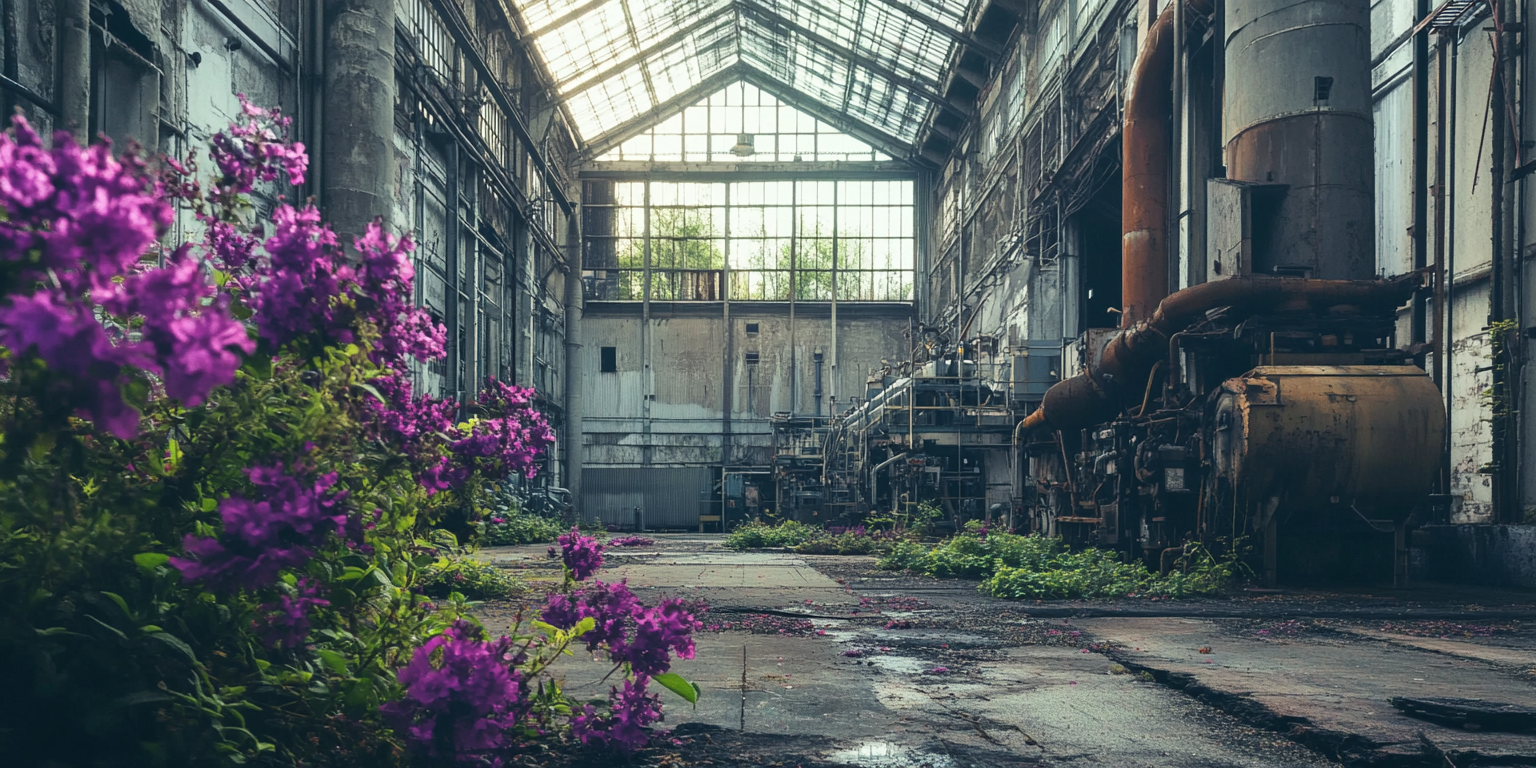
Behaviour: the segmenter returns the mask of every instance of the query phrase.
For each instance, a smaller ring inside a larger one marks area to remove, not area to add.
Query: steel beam
[[[895,157],[908,157],[913,150],[912,145],[880,129],[822,103],[790,85],[767,75],[753,66],[742,64],[740,68],[743,79],[798,109]]]
[[[669,35],[665,38],[633,55],[622,60],[593,76],[574,88],[559,93],[559,103],[565,104],[571,98],[591,88],[597,84],[611,78],[644,61],[659,51],[663,50],[705,27],[711,26],[721,17],[729,13],[733,9],[728,5],[715,12],[704,16]]]
[[[832,52],[849,60],[851,66],[861,67],[938,105],[955,111],[967,117],[974,117],[974,107],[953,102],[938,92],[935,87],[900,74],[874,61],[869,57],[831,40],[816,32],[785,18],[752,0],[736,0],[742,10],[763,17],[765,22],[790,31]]]

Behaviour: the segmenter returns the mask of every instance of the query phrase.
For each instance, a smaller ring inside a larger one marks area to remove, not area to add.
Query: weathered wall
[[[1413,558],[1413,578],[1421,580],[1506,587],[1536,588],[1536,526],[1476,525],[1426,526],[1415,536]]]
[[[815,352],[823,353],[823,413],[846,408],[852,397],[863,397],[866,376],[885,360],[898,361],[909,356],[907,335],[912,314],[911,306],[840,304],[836,336],[838,368],[833,371],[833,331],[829,303],[797,304],[792,323],[787,304],[731,302],[729,326],[718,303],[652,305],[648,347],[640,303],[589,302],[584,311],[581,396],[585,403],[586,465],[592,467],[766,465],[771,458],[769,417],[778,412],[815,413]],[[602,347],[615,347],[617,372],[600,372]],[[748,352],[757,352],[758,363],[747,363]],[[756,324],[759,331],[748,334],[747,325]],[[730,419],[725,416],[727,398],[730,402]]]

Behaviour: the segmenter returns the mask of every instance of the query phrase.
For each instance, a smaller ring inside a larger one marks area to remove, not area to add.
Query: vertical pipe
[[[1492,246],[1489,324],[1493,327],[1509,318],[1509,234],[1505,226],[1508,127],[1506,115],[1506,85],[1503,72],[1507,55],[1503,33],[1494,32],[1494,86],[1490,94],[1490,234]],[[1502,346],[1504,360],[1493,359],[1491,373],[1494,408],[1491,431],[1494,472],[1492,488],[1494,521],[1506,523],[1513,521],[1512,468],[1506,460],[1509,444],[1510,401],[1515,395],[1509,388],[1510,348],[1508,333],[1505,339],[1489,340]],[[1493,25],[1496,30],[1502,28],[1504,2],[1495,2],[1491,4]]]
[[[651,181],[645,181],[643,189],[644,224],[643,233],[643,281],[641,335],[640,349],[642,360],[640,383],[642,398],[642,424],[643,430],[642,465],[649,467],[652,457],[651,437],[652,433],[651,412],[652,386],[651,321],[652,273],[652,210]]]
[[[1429,40],[1426,31],[1414,34],[1412,45],[1413,146],[1412,150],[1413,252],[1413,266],[1415,270],[1425,269],[1428,264],[1428,239],[1430,235],[1428,219],[1429,166],[1428,157],[1429,88]],[[1412,301],[1411,334],[1412,343],[1418,344],[1427,341],[1427,295],[1422,290],[1416,293]],[[1430,0],[1416,0],[1415,23],[1421,22],[1431,11]]]
[[[446,150],[446,160],[444,253],[446,264],[445,289],[447,387],[449,395],[464,403],[465,389],[462,308],[460,300],[460,258],[458,216],[459,186],[461,182],[459,145],[456,141],[449,141]],[[340,142],[330,141],[332,147],[340,147]]]
[[[309,45],[309,86],[310,97],[308,121],[309,156],[311,160],[306,180],[310,196],[320,199],[324,191],[323,163],[318,160],[324,155],[325,58],[326,39],[323,3],[313,2],[311,6]],[[414,144],[419,168],[422,133],[419,115],[413,115],[413,123],[416,127]],[[417,232],[422,232],[419,215],[415,227]],[[418,285],[422,271],[417,269]],[[421,193],[418,189],[418,208]]]
[[[789,359],[789,411],[792,415],[798,411],[798,385],[796,335],[796,295],[798,291],[798,254],[800,212],[798,206],[798,182],[791,182],[791,209],[792,213],[790,247],[789,303],[788,311]]]
[[[396,86],[394,69],[395,47],[395,0],[325,0],[326,64],[324,78],[327,117],[322,134],[327,151],[319,158],[325,185],[322,196],[323,207],[341,242],[349,243],[378,215],[391,222],[394,173],[393,126]]]
[[[59,47],[61,79],[57,91],[59,118],[58,128],[69,131],[81,145],[88,142],[91,79],[89,27],[90,0],[63,0],[60,7],[60,36]]]
[[[582,371],[582,321],[584,298],[581,257],[583,250],[579,213],[567,217],[567,266],[565,290],[565,368],[563,380],[564,391],[566,475],[564,483],[570,493],[573,509],[580,509],[582,478],[582,467],[584,458],[582,401],[580,388],[583,382]]]
[[[1446,176],[1448,187],[1446,204],[1448,221],[1446,230],[1449,235],[1446,250],[1446,323],[1447,329],[1445,383],[1446,416],[1445,441],[1445,475],[1447,479],[1447,492],[1451,491],[1454,480],[1453,437],[1454,415],[1454,345],[1456,340],[1454,315],[1455,259],[1456,242],[1454,237],[1456,216],[1454,203],[1459,190],[1456,181],[1457,114],[1455,108],[1459,83],[1457,67],[1459,60],[1459,42],[1450,38],[1448,47],[1450,51],[1449,69],[1449,117],[1447,123],[1448,146],[1453,148],[1447,155],[1448,171]]]
[[[1169,256],[1168,252],[1169,128],[1172,44],[1174,9],[1183,0],[1176,0],[1150,24],[1126,91],[1122,135],[1122,326],[1127,327],[1150,316],[1168,292]]]
[[[1502,522],[1517,525],[1523,518],[1520,424],[1523,419],[1521,408],[1524,348],[1520,306],[1521,245],[1517,239],[1516,222],[1516,205],[1518,184],[1510,181],[1511,172],[1518,167],[1520,132],[1518,124],[1510,124],[1520,102],[1517,89],[1519,84],[1516,54],[1516,35],[1512,28],[1517,19],[1511,17],[1510,2],[1505,0],[1492,4],[1499,43],[1499,92],[1505,103],[1504,109],[1494,113],[1506,127],[1505,142],[1495,144],[1495,152],[1503,157],[1505,173],[1495,176],[1494,188],[1500,191],[1500,233],[1503,241],[1502,256],[1506,263],[1503,289],[1504,297],[1503,320],[1514,322],[1514,330],[1506,336],[1503,392],[1506,400],[1503,430],[1503,455],[1496,458],[1500,465],[1505,483]]]
[[[813,391],[814,409],[814,415],[818,417],[822,416],[823,378],[823,354],[819,348],[813,352],[814,374]]]
[[[1447,395],[1447,418],[1449,418],[1450,367],[1447,358],[1450,346],[1447,327],[1449,295],[1447,288],[1448,272],[1446,268],[1447,244],[1448,179],[1446,173],[1448,101],[1448,61],[1449,49],[1446,36],[1437,34],[1436,41],[1437,81],[1436,88],[1435,205],[1434,259],[1435,273],[1433,377]],[[1449,442],[1447,442],[1444,462],[1440,472],[1440,493],[1449,493],[1450,484]],[[1449,441],[1449,420],[1445,430]]]
[[[831,329],[830,372],[831,378],[829,415],[835,415],[837,398],[839,393],[839,358],[838,297],[840,264],[839,259],[840,242],[838,229],[839,221],[841,182],[835,182],[834,187],[832,232],[832,264],[830,320]]]
[[[1173,0],[1172,47],[1173,51],[1171,92],[1171,124],[1169,128],[1170,150],[1170,172],[1168,176],[1168,198],[1166,231],[1171,245],[1166,267],[1168,272],[1167,285],[1171,288],[1180,284],[1180,275],[1189,273],[1183,268],[1184,240],[1182,231],[1185,185],[1183,176],[1184,162],[1183,130],[1187,111],[1185,101],[1185,3],[1181,0]]]
[[[722,445],[721,456],[723,481],[726,469],[732,463],[732,412],[734,405],[734,379],[735,341],[734,328],[731,316],[730,276],[731,260],[731,183],[727,182],[725,188],[724,246],[721,279],[723,342],[721,414]],[[722,510],[724,504],[722,492]]]
[[[3,27],[4,50],[3,73],[11,82],[19,82],[19,56],[18,45],[20,37],[18,13],[18,3],[14,0],[5,0],[0,10],[4,17],[0,22]],[[0,108],[5,116],[12,114],[18,104],[18,98],[7,89],[0,96]]]

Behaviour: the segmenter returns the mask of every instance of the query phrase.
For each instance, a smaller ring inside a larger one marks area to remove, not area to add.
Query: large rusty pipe
[[[1173,20],[1175,3],[1170,3],[1152,24],[1135,63],[1126,98],[1122,134],[1122,327],[1128,327],[1147,317],[1168,292],[1167,204],[1170,160],[1169,151],[1173,57]]]
[[[1350,306],[1364,312],[1389,313],[1408,299],[1423,280],[1419,273],[1411,273],[1391,280],[1324,280],[1266,277],[1235,278],[1191,286],[1164,299],[1150,317],[1120,332],[1107,344],[1096,367],[1053,386],[1046,392],[1041,407],[1024,420],[1026,429],[1048,426],[1060,430],[1080,429],[1115,418],[1124,408],[1124,394],[1138,395],[1152,367],[1168,355],[1168,339],[1213,309],[1230,306],[1244,316],[1277,309],[1322,311],[1333,307]],[[1139,386],[1122,386],[1125,381]]]

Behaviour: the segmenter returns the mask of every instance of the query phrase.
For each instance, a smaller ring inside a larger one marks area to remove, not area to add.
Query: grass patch
[[[450,555],[438,559],[425,569],[421,583],[424,593],[433,598],[445,598],[456,592],[468,600],[484,600],[505,598],[523,590],[525,586],[520,580],[496,566],[463,555]]]
[[[913,571],[936,577],[981,578],[980,591],[990,596],[1009,599],[1058,599],[1141,596],[1184,597],[1219,593],[1238,576],[1242,566],[1234,560],[1218,560],[1202,549],[1180,559],[1175,570],[1164,577],[1137,562],[1123,563],[1115,552],[1090,548],[1073,551],[1059,539],[1030,535],[963,533],[930,548],[913,542],[898,542],[879,562],[881,569]]]

